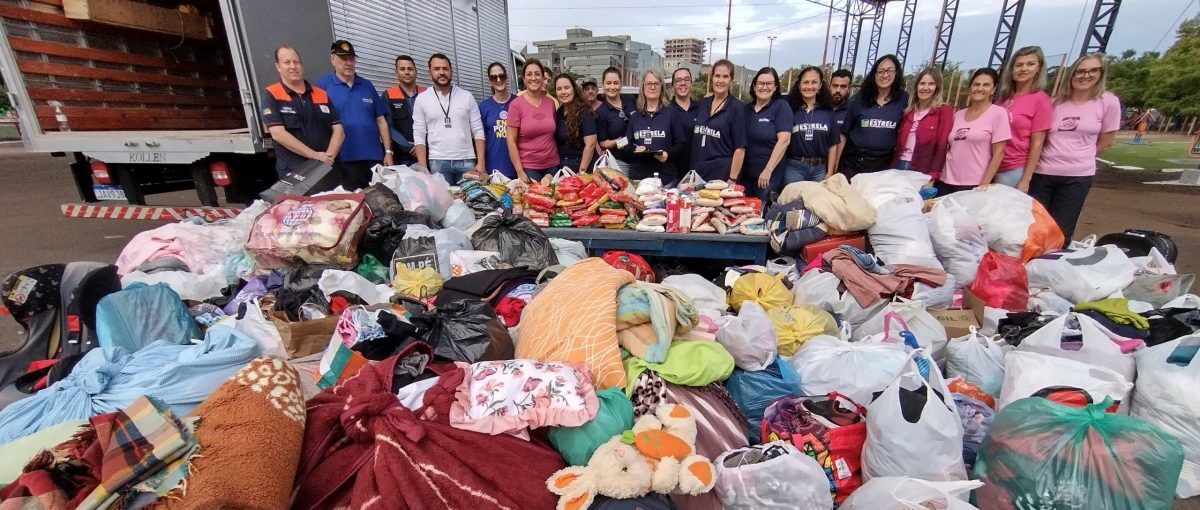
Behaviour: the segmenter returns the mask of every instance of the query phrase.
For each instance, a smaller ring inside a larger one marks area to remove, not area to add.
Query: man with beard
[[[850,88],[853,75],[851,71],[846,69],[840,69],[831,74],[829,86],[833,116],[838,132],[840,132],[845,121]],[[836,172],[841,153],[845,145],[845,139],[843,135],[840,141],[829,154],[828,160],[827,175],[831,175]]]
[[[341,120],[345,134],[345,141],[333,166],[346,190],[354,191],[368,186],[372,175],[371,168],[377,164],[391,165],[393,161],[389,128],[386,118],[388,114],[387,107],[370,81],[356,74],[356,54],[351,42],[339,39],[331,45],[330,61],[333,68],[332,72],[318,79],[315,84],[326,91]]]
[[[429,58],[428,69],[433,86],[418,95],[413,112],[413,132],[416,156],[419,163],[433,172],[442,174],[451,185],[456,184],[468,172],[482,177],[486,175],[485,148],[485,135],[478,104],[470,92],[452,84],[452,67],[448,56],[436,52]]]
[[[299,55],[295,48],[284,45],[275,50],[275,64],[281,80],[267,87],[263,102],[262,119],[276,145],[276,169],[278,176],[282,177],[310,158],[332,165],[344,138],[343,130],[336,109],[331,105],[326,91],[310,84],[303,77],[303,66]]]
[[[395,71],[399,83],[385,91],[385,98],[391,113],[390,117],[392,149],[395,153],[394,158],[396,164],[411,164],[416,162],[413,138],[413,123],[412,112],[416,96],[426,88],[416,84],[416,76],[415,63],[412,57],[407,55],[399,55],[395,61]]]
[[[585,78],[581,85],[585,102],[590,105],[593,111],[597,110],[601,105],[601,101],[597,100],[598,94],[598,86],[595,80],[590,78]]]

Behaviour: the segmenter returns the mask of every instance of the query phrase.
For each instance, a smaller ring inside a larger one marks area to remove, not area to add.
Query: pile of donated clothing
[[[1056,224],[1036,202],[1001,185],[923,202],[917,177],[897,170],[786,188],[769,222],[784,255],[766,266],[730,267],[714,278],[678,271],[655,271],[634,254],[590,258],[580,243],[549,238],[525,217],[464,206],[437,175],[404,166],[376,169],[371,188],[254,203],[235,218],[207,223],[192,218],[135,235],[115,263],[44,264],[17,272],[0,283],[0,300],[26,331],[25,343],[0,359],[0,508],[156,508],[883,509],[1161,509],[1200,492],[1200,364],[1190,367],[1200,347],[1200,297],[1188,293],[1194,276],[1175,274],[1173,244],[1128,251],[1130,234],[1064,245]],[[868,247],[838,246],[803,261],[795,238],[865,231]]]

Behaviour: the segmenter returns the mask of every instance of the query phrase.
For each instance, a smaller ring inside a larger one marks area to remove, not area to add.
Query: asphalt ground
[[[66,166],[69,160],[44,154],[27,153],[16,144],[0,144],[0,276],[37,264],[90,260],[106,262],[114,261],[126,243],[139,232],[158,226],[166,222],[139,220],[78,219],[62,217],[60,205],[79,201]],[[1092,233],[1103,234],[1133,228],[1156,230],[1171,235],[1179,246],[1180,257],[1176,264],[1179,271],[1193,273],[1200,270],[1200,194],[1200,188],[1142,184],[1148,180],[1171,180],[1177,176],[1147,172],[1132,172],[1103,169],[1086,202],[1077,237]],[[148,196],[150,205],[199,206],[193,191]],[[0,351],[4,351],[22,336],[20,328],[9,316],[0,318]],[[1175,508],[1200,510],[1199,498],[1178,502]]]

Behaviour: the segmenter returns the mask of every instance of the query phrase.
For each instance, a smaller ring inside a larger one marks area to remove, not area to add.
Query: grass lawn
[[[1121,166],[1135,166],[1157,171],[1166,168],[1178,168],[1195,167],[1200,160],[1187,161],[1188,137],[1179,135],[1147,135],[1144,139],[1151,143],[1147,145],[1134,145],[1127,143],[1132,140],[1133,136],[1132,132],[1120,132],[1114,145],[1102,154],[1100,158]]]

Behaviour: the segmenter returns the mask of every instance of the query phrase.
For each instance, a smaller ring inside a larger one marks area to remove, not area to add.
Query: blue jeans
[[[822,163],[814,164],[810,164],[798,159],[786,158],[784,161],[784,172],[781,186],[785,187],[791,183],[803,181],[819,182],[825,179],[826,173],[826,165]]]
[[[997,172],[993,179],[993,183],[1000,184],[1015,188],[1017,187],[1024,173],[1024,166],[1008,170],[1006,170]]]
[[[476,163],[476,159],[465,159],[461,160],[429,160],[430,167],[430,171],[434,173],[441,174],[448,182],[452,186],[456,185],[462,178],[465,173],[473,169]]]

